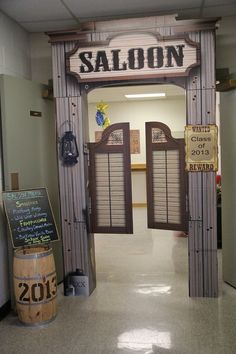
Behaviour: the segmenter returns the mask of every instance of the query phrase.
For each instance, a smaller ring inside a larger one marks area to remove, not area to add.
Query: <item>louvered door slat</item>
[[[148,215],[148,228],[154,228],[186,231],[186,184],[186,178],[184,168],[184,141],[181,139],[176,139],[172,138],[170,130],[164,123],[148,122],[146,125],[146,142],[147,164],[147,193]]]
[[[120,124],[115,124],[109,127],[104,131],[100,142],[89,144],[90,156],[90,187],[89,185],[91,200],[91,222],[92,232],[99,233],[133,233],[132,212],[131,181],[130,154],[129,127],[129,123],[122,123]]]

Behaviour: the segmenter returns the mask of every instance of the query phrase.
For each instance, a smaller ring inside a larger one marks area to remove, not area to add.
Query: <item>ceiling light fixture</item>
[[[139,94],[127,94],[124,96],[128,99],[143,98],[151,98],[164,97],[167,95],[164,93],[141,93]]]

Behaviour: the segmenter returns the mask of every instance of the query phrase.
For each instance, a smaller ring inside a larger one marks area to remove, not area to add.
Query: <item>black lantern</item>
[[[61,139],[61,154],[62,160],[65,165],[73,165],[77,163],[78,162],[77,157],[79,156],[78,149],[77,145],[76,138],[73,134],[72,131],[66,131]]]

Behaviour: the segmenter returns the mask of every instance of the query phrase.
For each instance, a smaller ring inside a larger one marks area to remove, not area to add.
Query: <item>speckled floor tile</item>
[[[216,299],[198,298],[192,299],[188,297],[188,277],[187,238],[177,237],[175,233],[169,231],[153,230],[146,230],[146,209],[134,209],[135,231],[134,235],[96,235],[97,288],[90,297],[64,297],[62,286],[58,292],[58,315],[54,321],[43,327],[31,328],[22,326],[18,321],[17,317],[12,313],[0,322],[0,354],[24,354],[29,351],[35,354],[49,353],[54,354],[173,354],[236,354],[236,290],[221,281],[221,251],[218,252],[219,264],[219,280],[220,296]]]

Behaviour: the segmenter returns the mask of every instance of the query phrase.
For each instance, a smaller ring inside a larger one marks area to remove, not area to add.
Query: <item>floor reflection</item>
[[[153,347],[158,348],[171,349],[171,337],[170,332],[159,332],[158,330],[150,328],[143,328],[141,329],[134,329],[130,331],[122,333],[118,338],[118,343],[117,345],[118,349],[126,349],[134,351],[144,350],[146,354],[148,349],[148,354],[152,352]]]
[[[139,284],[134,290],[136,293],[144,295],[150,295],[155,296],[171,294],[172,290],[172,288],[170,285],[162,284]]]

